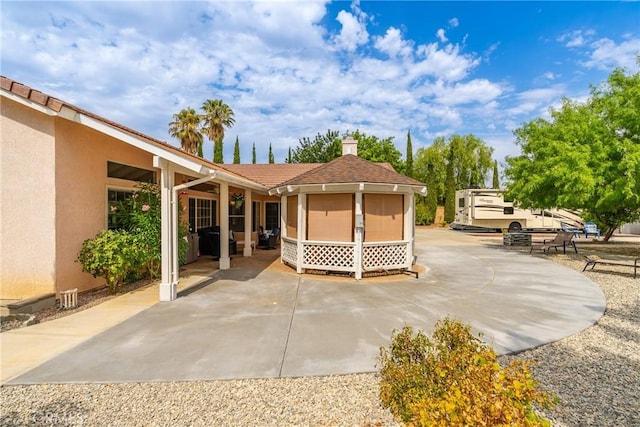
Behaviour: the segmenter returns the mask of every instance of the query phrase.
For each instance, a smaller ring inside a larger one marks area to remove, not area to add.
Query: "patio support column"
[[[252,204],[252,194],[251,190],[247,189],[245,191],[245,198],[244,205],[245,209],[244,230],[244,241],[243,256],[248,257],[252,256],[252,249],[251,245],[252,239],[252,217],[253,213]]]
[[[404,200],[404,225],[403,240],[408,241],[407,250],[407,268],[411,268],[413,262],[415,222],[414,213],[414,193],[405,193],[403,198]]]
[[[161,169],[160,182],[161,204],[161,282],[159,286],[159,297],[160,301],[171,301],[176,299],[177,295],[177,271],[174,271],[177,261],[174,262],[174,246],[178,244],[176,243],[174,230],[177,226],[177,219],[174,208],[173,191],[175,176],[173,168],[169,161],[154,155],[154,166]]]
[[[355,223],[354,238],[355,242],[354,259],[354,270],[356,280],[360,280],[362,277],[363,263],[362,259],[363,255],[363,235],[364,235],[362,202],[363,198],[363,193],[359,191],[355,193]]]
[[[227,182],[222,181],[220,184],[220,250],[219,267],[222,271],[230,268],[229,248],[229,187]]]
[[[304,254],[303,247],[303,241],[306,237],[306,226],[307,228],[306,219],[306,193],[298,193],[298,197],[297,228],[297,255],[296,272],[299,274],[303,273],[303,269],[302,266]]]
[[[288,236],[287,231],[287,216],[288,212],[287,201],[287,196],[283,195],[280,198],[280,207],[281,207],[280,211],[281,215],[280,222],[281,237],[288,237],[290,238],[295,236]],[[280,262],[284,265],[284,255],[283,257],[285,245],[283,240],[281,240],[282,244],[280,245],[281,249]]]

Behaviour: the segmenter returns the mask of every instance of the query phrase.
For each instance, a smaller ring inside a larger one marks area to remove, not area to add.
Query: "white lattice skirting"
[[[411,267],[408,255],[408,246],[410,242],[403,241],[387,242],[372,242],[363,244],[362,266],[356,267],[355,258],[355,252],[356,244],[352,242],[334,242],[302,241],[302,260],[298,259],[297,246],[297,239],[282,238],[282,247],[281,251],[282,261],[292,266],[297,267],[300,260],[300,267],[306,269],[356,272],[359,267],[364,272],[370,271],[404,269]]]
[[[303,262],[302,267],[305,268],[338,271],[354,271],[354,258],[355,244],[353,243],[307,242],[303,242]]]
[[[407,254],[408,242],[395,242],[393,243],[365,243],[363,246],[363,271],[388,270],[410,267]]]
[[[297,266],[297,241],[289,239],[283,237],[281,240],[282,244],[281,245],[281,251],[282,261],[294,266]]]

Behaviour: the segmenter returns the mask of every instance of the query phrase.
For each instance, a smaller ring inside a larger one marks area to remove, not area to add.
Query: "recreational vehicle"
[[[505,201],[503,191],[491,189],[466,189],[456,191],[456,209],[454,222],[451,224],[451,228],[459,230],[490,231],[499,231],[505,229],[513,231],[525,230],[530,231],[540,231],[575,230],[584,228],[582,220],[576,213],[560,209],[521,209],[515,206],[512,201]]]

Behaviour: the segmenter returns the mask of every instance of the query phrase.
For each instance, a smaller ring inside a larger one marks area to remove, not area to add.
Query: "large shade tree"
[[[508,179],[507,187],[510,195],[516,199],[522,207],[550,208],[554,207],[581,210],[585,219],[594,221],[602,228],[606,228],[605,241],[609,239],[617,227],[626,222],[632,222],[640,218],[640,73],[628,75],[621,69],[616,69],[602,85],[591,87],[591,96],[586,102],[580,103],[565,99],[561,108],[551,111],[551,119],[539,118],[528,122],[514,131],[516,142],[521,147],[521,155],[507,158],[505,174]]]
[[[201,108],[203,112],[202,119],[202,130],[214,144],[214,152],[213,161],[217,163],[223,163],[223,143],[225,128],[230,128],[235,122],[233,110],[225,103],[218,98],[213,100],[206,100],[203,104]]]
[[[173,121],[169,123],[169,132],[171,136],[176,138],[180,141],[182,149],[192,154],[198,154],[202,152],[203,135],[200,131],[200,122],[201,118],[193,108],[188,107],[173,115]]]

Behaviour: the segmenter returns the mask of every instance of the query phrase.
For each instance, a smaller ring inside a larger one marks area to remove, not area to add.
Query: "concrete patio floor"
[[[500,353],[516,352],[560,339],[590,326],[600,318],[606,306],[605,298],[597,285],[579,273],[544,259],[486,244],[481,239],[443,229],[418,229],[416,251],[418,262],[427,268],[419,279],[408,276],[372,280],[328,279],[310,275],[297,275],[277,261],[269,266],[250,260],[230,270],[213,272],[209,277],[195,268],[181,286],[189,286],[175,302],[157,302],[157,286],[119,297],[99,306],[65,318],[1,334],[2,382],[8,384],[87,382],[135,382],[200,380],[342,374],[374,371],[380,346],[388,345],[392,330],[407,325],[430,331],[436,320],[448,315],[469,323]]]

